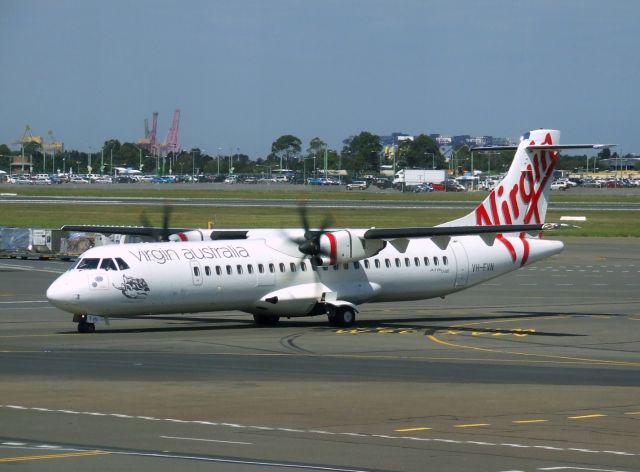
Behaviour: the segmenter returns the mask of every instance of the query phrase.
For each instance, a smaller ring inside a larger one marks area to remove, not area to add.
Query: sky
[[[639,113],[640,107],[640,2],[633,0],[115,0],[0,0],[0,143],[8,144],[19,139],[28,123],[34,134],[46,137],[49,130],[70,149],[97,152],[108,138],[132,143],[144,136],[144,119],[159,111],[158,140],[165,138],[175,109],[181,109],[180,143],[185,149],[199,148],[212,155],[239,151],[255,159],[269,154],[272,142],[285,133],[300,137],[304,147],[316,136],[338,151],[344,138],[365,131],[384,136],[393,132],[486,135],[516,138],[528,130],[542,127],[560,129],[564,143],[603,142],[619,144],[618,151],[640,153]]]

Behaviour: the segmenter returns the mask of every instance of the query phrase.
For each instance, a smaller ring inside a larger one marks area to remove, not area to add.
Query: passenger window
[[[322,266],[322,268],[324,271],[328,271],[329,268],[326,266]]]
[[[425,256],[424,258],[424,262],[425,266],[429,266],[430,265],[429,260],[429,258]]]
[[[400,267],[401,266],[401,262],[399,258],[395,258],[395,263],[396,267]]]
[[[448,265],[448,258],[447,256],[443,256],[443,263],[444,265]]]
[[[389,259],[385,259],[385,264],[387,268],[390,268],[391,266],[391,261]]]
[[[247,267],[247,272],[250,274],[254,273],[253,272],[253,266],[250,264],[248,264]]]
[[[305,262],[301,262],[300,265],[300,267],[302,271],[306,271],[306,266]]]
[[[337,264],[333,266],[333,269],[337,271],[339,268],[339,264],[338,266]]]
[[[211,274],[211,270],[209,266],[205,266],[205,274],[206,276],[210,276]]]
[[[228,275],[232,275],[232,267],[229,265],[226,266],[226,271]]]
[[[270,263],[269,266],[269,270],[271,273],[275,273],[276,269],[275,271],[275,265],[272,263]]]
[[[129,269],[129,267],[127,263],[121,258],[116,258],[116,262],[118,266],[119,270],[124,270]]]
[[[99,264],[100,260],[99,258],[85,258],[81,260],[81,261],[78,265],[77,269],[80,270],[86,270],[97,269]]]
[[[439,261],[438,257],[434,257],[433,260],[434,265],[437,266],[439,265]]]
[[[194,276],[198,277],[200,276],[200,272],[199,267],[195,266],[194,265],[193,270]]]
[[[296,267],[295,263],[291,262],[293,263],[290,263],[290,266],[291,272],[296,272]]]
[[[416,267],[419,267],[420,265],[420,261],[419,257],[415,257],[414,259],[414,263]]]
[[[355,270],[356,268],[356,270],[360,269],[360,263],[357,261],[356,260],[353,264]]]
[[[103,270],[109,271],[112,270],[117,270],[115,263],[112,259],[108,258],[106,258],[102,260],[100,267]]]
[[[343,266],[344,270],[348,270],[349,268],[349,267],[348,263],[344,263]]]
[[[281,273],[284,273],[285,271],[285,264],[283,263],[279,263],[279,268]]]
[[[406,267],[410,267],[410,260],[409,258],[405,258],[405,265]]]
[[[369,260],[367,259],[362,263],[364,263],[364,267],[365,269],[369,269],[370,265]]]
[[[263,272],[264,274],[264,265],[262,264],[258,264],[258,272],[262,274]]]
[[[243,273],[243,269],[242,265],[238,264],[237,267],[237,274],[240,275]]]
[[[380,261],[379,259],[375,259],[374,262],[376,268],[380,268]]]
[[[216,266],[216,273],[218,276],[222,275],[222,270],[220,266]]]

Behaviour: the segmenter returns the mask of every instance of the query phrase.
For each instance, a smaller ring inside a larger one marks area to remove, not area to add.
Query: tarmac
[[[637,239],[611,238],[565,238],[564,253],[448,298],[417,302],[363,305],[355,328],[329,328],[325,318],[285,319],[276,327],[256,328],[250,316],[239,311],[112,320],[109,326],[99,325],[94,334],[78,334],[70,316],[50,306],[44,296],[46,288],[69,264],[61,261],[0,260],[0,464],[21,463],[29,470],[113,470],[172,471],[179,469],[228,471],[307,470],[346,471],[512,471],[563,470],[640,471],[640,253]]]

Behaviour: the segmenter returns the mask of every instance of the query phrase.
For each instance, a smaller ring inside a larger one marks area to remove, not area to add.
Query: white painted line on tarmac
[[[247,442],[233,441],[219,440],[199,438],[178,437],[170,436],[160,436],[160,438],[167,439],[171,439],[191,441],[211,442],[218,443],[234,444],[243,445],[253,445],[253,443]]]
[[[48,303],[48,301],[46,300],[39,300],[37,301],[6,301],[0,302],[0,304],[23,304],[42,303]]]
[[[308,434],[327,434],[344,435],[368,438],[377,438],[393,440],[405,440],[482,446],[486,447],[525,448],[537,448],[552,451],[585,453],[603,455],[634,456],[640,456],[640,453],[621,451],[606,450],[598,451],[567,447],[557,447],[546,445],[539,445],[512,443],[486,443],[478,441],[464,440],[457,440],[445,438],[430,438],[411,436],[401,436],[351,432],[330,432],[325,430],[301,429],[278,427],[269,429],[276,432]],[[114,413],[108,415],[113,418],[149,421],[180,422],[186,424],[208,425],[253,431],[266,429],[268,427],[244,425],[235,423],[218,423],[201,420],[180,420],[138,416]],[[38,407],[29,407],[18,405],[4,405],[0,404],[0,408],[7,408],[16,410],[39,411],[49,411],[56,413],[83,415],[96,415],[96,412],[84,412],[69,410],[49,410]],[[124,455],[133,455],[153,457],[164,457],[187,458],[187,456],[175,456],[160,454],[153,454],[113,452]],[[338,469],[310,466],[304,466],[300,468],[323,470],[348,471],[352,469]],[[213,462],[225,462],[218,459],[213,459],[193,457],[198,460],[209,460]],[[250,464],[259,464],[250,461],[237,463]],[[265,463],[261,465],[281,465],[283,464]],[[584,470],[599,470],[597,469],[580,469]],[[286,464],[285,467],[295,467]],[[610,471],[614,472],[624,472],[622,471]],[[102,412],[97,415],[104,415]],[[591,417],[596,415],[587,415]]]

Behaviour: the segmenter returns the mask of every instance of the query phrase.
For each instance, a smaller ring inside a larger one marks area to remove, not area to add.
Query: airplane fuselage
[[[358,261],[327,266],[314,266],[311,261],[271,245],[268,239],[254,239],[194,242],[125,244],[97,247],[85,252],[73,268],[61,276],[48,290],[47,296],[54,305],[70,313],[106,316],[131,317],[150,314],[184,313],[235,310],[258,314],[292,317],[325,313],[317,308],[325,303],[347,303],[355,306],[365,303],[426,299],[444,296],[517,269],[523,265],[560,252],[563,246],[561,242],[534,238],[510,237],[504,238],[512,247],[495,238],[473,235],[456,237],[441,242],[437,238],[406,240],[403,245],[388,244],[374,256]]]

